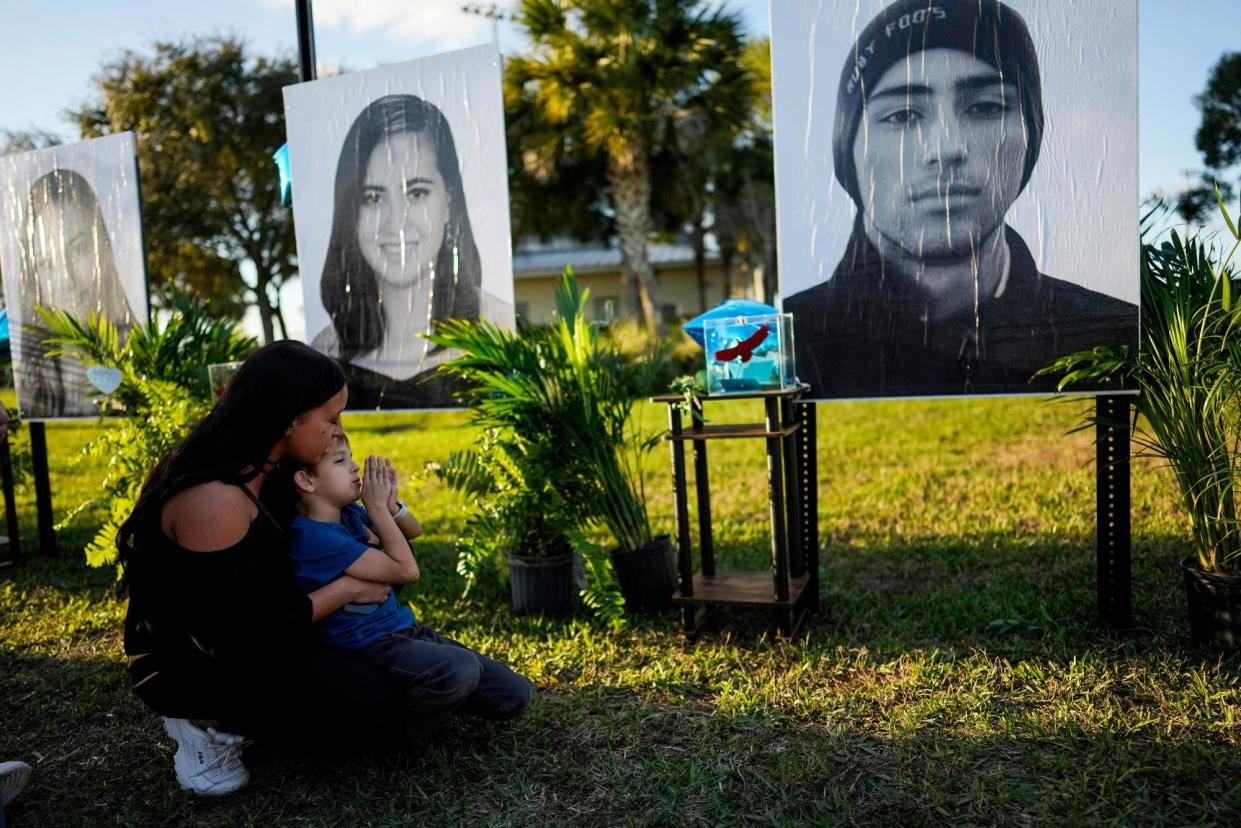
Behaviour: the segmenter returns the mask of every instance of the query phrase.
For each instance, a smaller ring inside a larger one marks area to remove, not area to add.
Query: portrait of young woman
[[[967,0],[899,0],[883,7],[859,32],[846,53],[838,78],[830,147],[833,180],[852,205],[852,228],[828,279],[784,295],[784,309],[793,313],[798,347],[798,372],[820,398],[1023,393],[1053,390],[1052,378],[1031,381],[1033,374],[1059,356],[1099,345],[1137,344],[1137,303],[1041,268],[1027,240],[1009,221],[1010,209],[1026,192],[1038,167],[1045,136],[1056,128],[1044,105],[1045,90],[1038,49],[1024,17],[1006,3]],[[1072,209],[1110,209],[1115,205],[1090,203],[1090,188],[1080,185]],[[1064,194],[1045,189],[1030,196],[1058,206]],[[1071,222],[1074,213],[1064,209],[1056,217]],[[1137,198],[1122,209],[1132,215]],[[782,253],[782,270],[791,263]],[[1065,225],[1048,232],[1072,231]]]
[[[455,129],[446,112],[462,109],[459,99],[448,93],[436,104],[423,91],[439,57],[360,74],[287,88],[294,201],[307,304],[307,333],[311,346],[338,361],[347,378],[351,409],[408,409],[456,406],[457,381],[437,374],[436,370],[450,355],[423,337],[445,319],[485,319],[512,324],[511,267],[501,271],[508,258],[507,182],[467,181],[467,168],[477,180],[489,177],[494,167],[503,173],[503,143],[499,144],[499,167],[489,156],[498,148],[481,142],[481,126],[459,118]],[[322,160],[334,124],[350,124],[332,145],[334,175],[330,182],[331,223],[321,223],[321,193],[327,194],[323,165],[302,164],[313,151]],[[481,253],[472,216],[478,203],[492,232],[484,238],[492,249]],[[471,116],[485,121],[489,112],[476,110],[483,102],[464,89]],[[505,205],[502,235],[495,235],[495,202]],[[447,82],[470,83],[458,73],[447,72]],[[321,303],[322,315],[313,314],[312,295]],[[485,274],[486,252],[496,273]],[[355,82],[342,99],[341,82]],[[320,266],[318,250],[321,239],[327,239]],[[327,101],[339,109],[325,116]],[[490,199],[476,194],[496,190]],[[473,60],[489,70],[490,62]]]
[[[119,135],[5,158],[0,190],[8,194],[3,213],[7,220],[0,251],[10,315],[14,322],[14,370],[19,405],[26,419],[97,416],[99,407],[91,400],[100,394],[87,380],[85,367],[75,357],[47,357],[49,332],[37,309],[61,310],[83,321],[92,313],[113,322],[123,335],[145,311],[140,299],[145,295],[138,197],[134,186],[135,168],[132,135]],[[101,186],[108,197],[107,216],[99,195]],[[127,296],[126,282],[133,288]]]

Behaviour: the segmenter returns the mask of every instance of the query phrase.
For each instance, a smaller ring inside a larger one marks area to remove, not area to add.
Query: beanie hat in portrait
[[[1024,19],[1015,11],[998,0],[898,0],[884,8],[861,33],[845,61],[839,83],[833,139],[835,176],[856,204],[862,203],[854,165],[853,147],[869,93],[890,67],[916,53],[932,49],[951,49],[963,52],[997,69],[1005,80],[1016,84],[1028,142],[1021,187],[1025,188],[1038,158],[1044,126],[1040,75],[1036,50]]]

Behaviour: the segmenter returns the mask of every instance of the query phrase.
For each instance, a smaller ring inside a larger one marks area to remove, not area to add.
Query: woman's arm
[[[192,486],[174,495],[161,509],[161,526],[166,536],[188,551],[209,554],[227,549],[237,544],[245,537],[258,513],[257,506],[241,491],[240,486],[213,481]]]
[[[398,520],[394,515],[394,519],[399,529],[407,540],[413,540],[420,536],[423,532],[423,528],[417,517],[410,511],[406,508],[405,512]]]
[[[312,623],[350,603],[378,603],[386,599],[391,588],[385,583],[376,583],[343,576],[308,594],[303,594],[287,571],[270,563],[270,559],[256,549],[247,549],[244,555],[230,555],[223,570],[212,566],[213,580],[187,585],[176,610],[185,616],[185,622],[221,653],[239,654],[278,646],[310,632]],[[235,485],[213,481],[188,488],[171,498],[161,511],[161,525],[165,534],[182,548],[205,557],[233,548],[245,537],[258,513],[254,503]]]
[[[312,606],[311,621],[317,622],[349,603],[359,603],[376,604],[381,603],[387,599],[390,588],[388,582],[380,583],[367,579],[365,580],[345,574],[322,587],[308,594]]]

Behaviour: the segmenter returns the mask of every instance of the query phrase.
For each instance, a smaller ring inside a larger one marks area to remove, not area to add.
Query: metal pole
[[[301,82],[313,81],[317,76],[312,5],[310,0],[295,0],[295,4],[298,36],[299,68],[299,78]]]
[[[715,576],[715,568],[711,522],[710,491],[706,441],[702,439],[693,441],[693,453],[696,487],[696,502],[698,511],[699,536],[701,551],[701,569],[704,576]],[[693,431],[701,433],[704,426],[702,405],[701,401],[695,401],[692,426]]]
[[[1129,417],[1131,404],[1125,396],[1098,396],[1096,400],[1096,487],[1097,539],[1096,583],[1098,611],[1101,621],[1115,629],[1131,626],[1130,448]]]
[[[53,525],[52,505],[45,425],[43,422],[30,422],[29,427],[30,431],[34,481],[35,485],[38,532],[40,554],[45,557],[56,555],[55,535]]]
[[[3,495],[5,506],[9,548],[9,561],[17,561],[21,556],[18,518],[16,508],[10,448],[7,433],[0,441],[0,481],[3,487]]]
[[[777,436],[768,436],[766,440],[767,468],[769,495],[769,509],[772,532],[772,566],[774,599],[784,603],[789,597],[789,553],[785,528],[786,516],[783,493],[784,478],[783,461],[783,440]],[[763,399],[765,410],[765,426],[769,435],[780,432],[779,400],[773,396],[768,396]]]

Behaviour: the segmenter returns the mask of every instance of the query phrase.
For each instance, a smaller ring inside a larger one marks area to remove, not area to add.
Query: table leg
[[[799,447],[798,433],[782,440],[782,445],[784,468],[784,488],[786,500],[785,523],[787,530],[787,544],[791,577],[798,578],[804,573],[806,563],[801,539],[802,515],[800,500]],[[782,428],[797,423],[792,399],[782,398],[780,402],[780,424]]]
[[[684,443],[676,438],[683,434],[681,411],[675,404],[669,406],[669,424],[672,467],[675,508],[675,532],[676,530],[681,596],[690,597],[693,593],[693,575],[692,552],[690,547]]]
[[[788,550],[784,528],[783,470],[781,437],[768,437],[766,441],[769,496],[769,506],[772,535],[773,577],[775,599],[786,602],[789,596],[788,561]],[[764,400],[766,416],[766,428],[768,432],[776,432],[779,428],[779,406],[777,398],[769,397]]]
[[[704,576],[710,576],[715,574],[711,520],[711,514],[707,452],[707,446],[705,440],[694,440],[693,445],[693,460],[694,458],[701,564],[701,571]],[[693,418],[692,428],[695,432],[703,429],[701,404],[696,405],[696,414]]]
[[[797,437],[801,462],[799,467],[801,495],[802,549],[809,578],[807,585],[808,597],[807,606],[816,613],[820,606],[820,578],[817,458],[816,407],[814,403],[799,403],[794,406],[801,424]]]

